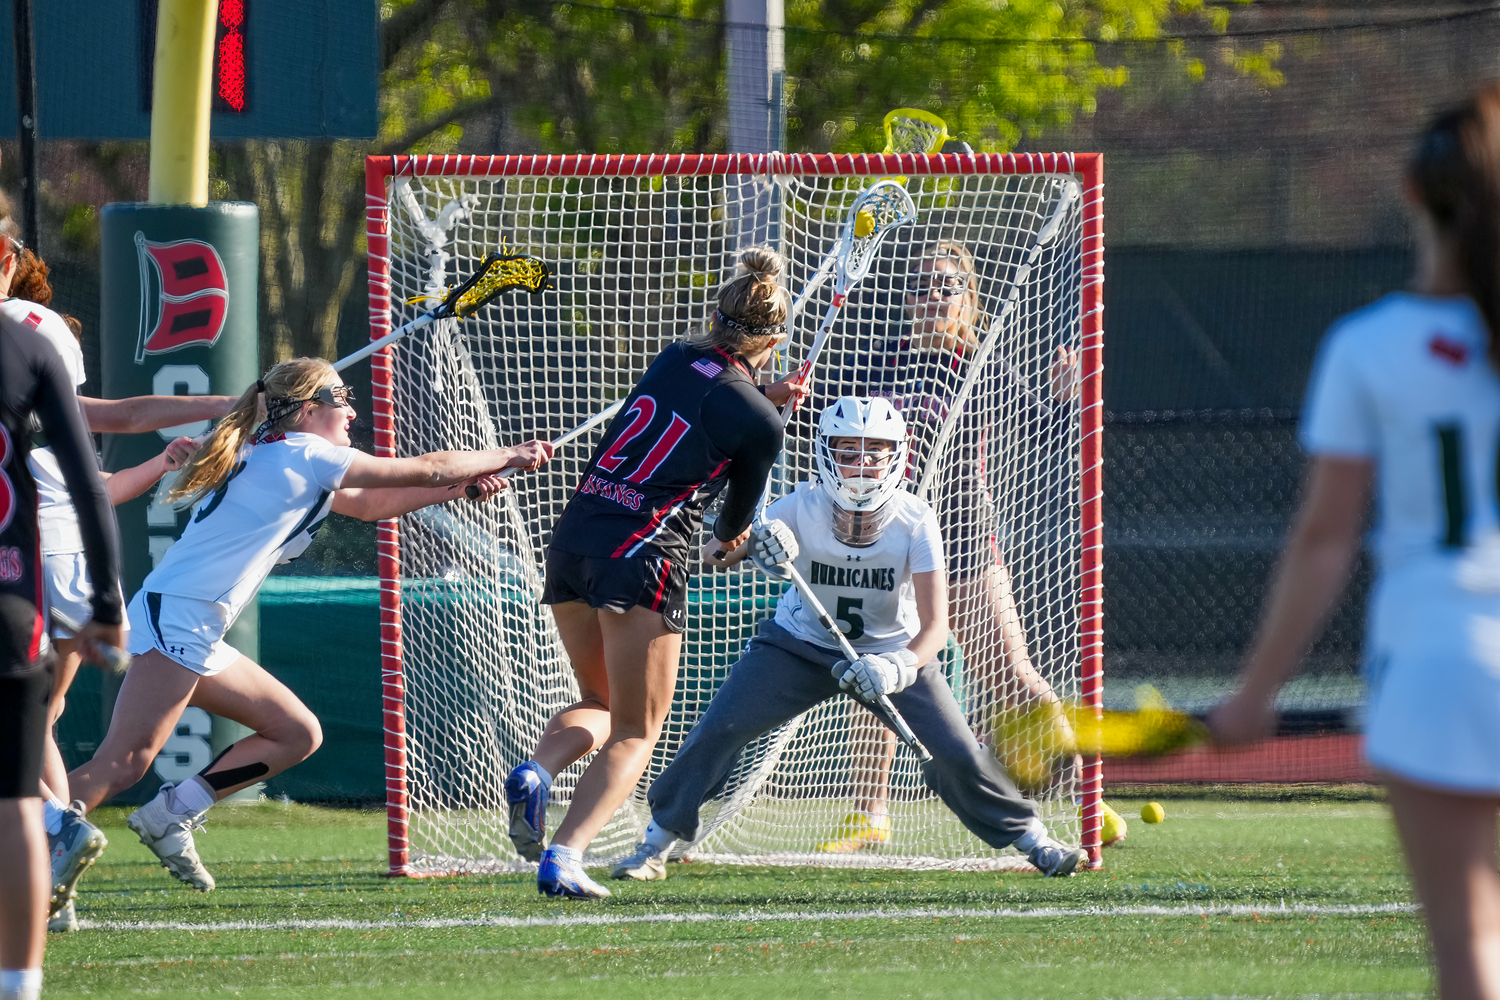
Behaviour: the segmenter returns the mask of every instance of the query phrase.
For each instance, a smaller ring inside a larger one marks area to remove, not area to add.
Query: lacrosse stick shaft
[[[1038,232],[1024,260],[1018,267],[999,312],[991,324],[979,349],[974,354],[965,377],[949,406],[929,454],[922,476],[914,492],[921,499],[927,499],[931,479],[938,468],[934,458],[940,455],[952,436],[956,423],[980,374],[997,344],[1003,327],[1019,303],[1021,293],[1028,283],[1035,264],[1044,248],[1055,238],[1068,211],[1080,194],[1076,183],[1069,182],[1052,214]]]
[[[837,295],[826,311],[807,356],[799,367],[797,379],[799,384],[806,384],[827,340],[834,319],[845,300],[845,296]],[[797,405],[795,398],[783,406],[780,412],[781,419],[784,426],[789,423]]]
[[[803,600],[814,613],[820,623],[837,642],[842,653],[851,663],[859,658],[858,653],[830,615],[795,566],[788,562],[785,567]],[[891,702],[888,696],[882,693],[873,705],[866,705],[887,721],[899,739],[909,747],[921,762],[928,762],[933,758],[912,731],[899,711]],[[864,704],[863,699],[855,699]]]
[[[559,448],[580,437],[596,427],[612,418],[621,408],[626,400],[620,399],[572,430],[567,432],[552,442],[554,448]],[[465,488],[465,496],[471,500],[477,499],[481,493],[476,486],[470,485]],[[509,467],[497,473],[500,477],[507,478],[521,470],[517,467]]]
[[[437,318],[434,311],[422,315],[380,338],[369,343],[360,349],[337,361],[332,366],[335,371],[341,371],[358,362],[372,355],[389,344],[431,323]]]

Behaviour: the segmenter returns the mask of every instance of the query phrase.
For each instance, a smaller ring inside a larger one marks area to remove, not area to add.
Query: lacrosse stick
[[[933,154],[941,151],[943,145],[950,137],[942,119],[923,110],[903,108],[891,112],[883,119],[887,145],[882,152],[886,154]],[[818,269],[805,285],[802,291],[793,303],[788,318],[789,325],[799,315],[809,298],[822,286],[833,271],[838,259],[838,253],[836,249],[824,257]],[[888,178],[904,185],[906,177]]]
[[[614,416],[624,404],[625,399],[621,399],[612,404],[580,425],[551,442],[555,449],[573,441]],[[479,487],[471,484],[465,488],[465,496],[471,500],[476,500],[480,495]],[[507,478],[519,471],[520,467],[509,467],[497,473],[500,478]]]
[[[341,371],[410,333],[439,320],[451,317],[466,319],[505,291],[525,289],[535,297],[550,286],[551,271],[546,263],[536,257],[523,255],[503,255],[493,252],[485,257],[472,275],[447,293],[439,305],[333,364],[335,371]]]
[[[132,658],[127,652],[115,646],[99,643],[94,644],[101,661],[98,665],[115,675],[123,674],[131,664]],[[49,608],[48,612],[54,626],[59,626],[71,632],[76,639],[83,626],[55,608]]]
[[[832,256],[833,266],[837,271],[833,299],[825,313],[808,353],[797,373],[796,382],[805,385],[826,341],[834,319],[844,303],[848,293],[868,273],[880,244],[893,229],[917,219],[915,206],[905,187],[893,180],[880,180],[862,192],[850,208],[835,252]],[[783,424],[788,422],[796,404],[789,402],[782,408],[781,415]]]
[[[940,455],[952,435],[957,419],[989,357],[993,353],[1003,327],[1019,303],[1021,293],[1028,283],[1035,265],[1043,250],[1055,240],[1069,211],[1082,193],[1077,182],[1069,178],[1062,181],[1062,192],[1052,213],[1037,233],[1024,259],[1017,268],[999,312],[991,323],[984,340],[974,355],[966,375],[949,407],[929,452],[932,457]],[[917,497],[926,500],[931,479],[939,464],[930,457],[914,492]]]
[[[912,108],[898,108],[888,113],[883,120],[883,127],[886,138],[885,154],[934,154],[940,152],[950,137],[944,120],[924,110]],[[904,185],[907,179],[902,175],[891,178]]]
[[[858,659],[859,655],[843,632],[837,625],[800,573],[792,563],[783,564],[803,600],[814,613],[820,623],[837,642],[842,653],[851,663]],[[899,711],[891,702],[888,695],[881,694],[874,704],[855,698],[887,723],[900,740],[908,746],[922,763],[926,763],[933,758],[912,731]]]

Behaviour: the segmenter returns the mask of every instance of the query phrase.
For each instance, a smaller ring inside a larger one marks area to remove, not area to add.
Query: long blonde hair
[[[785,338],[784,324],[790,311],[790,296],[779,280],[786,266],[783,257],[770,246],[753,246],[741,251],[735,275],[721,286],[716,310],[703,330],[687,338],[690,345],[700,348],[719,348],[733,355],[752,355]]]
[[[268,434],[289,429],[301,420],[301,403],[312,399],[320,388],[339,379],[330,362],[320,358],[294,358],[275,364],[260,380],[245,391],[228,414],[220,420],[212,434],[184,465],[169,495],[174,502],[185,499],[195,502],[219,488],[230,474],[242,448],[260,431]],[[275,421],[266,427],[268,410]]]

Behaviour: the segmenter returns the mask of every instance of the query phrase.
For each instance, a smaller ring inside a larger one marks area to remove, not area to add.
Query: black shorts
[[[593,608],[623,613],[638,605],[659,612],[670,631],[681,633],[685,628],[688,572],[687,567],[658,556],[623,558],[584,556],[549,548],[546,555],[546,578],[541,603],[548,605],[582,600]]]
[[[0,595],[0,799],[39,797],[53,675],[52,657],[48,654],[35,660],[29,655],[37,619],[35,605],[11,594]]]

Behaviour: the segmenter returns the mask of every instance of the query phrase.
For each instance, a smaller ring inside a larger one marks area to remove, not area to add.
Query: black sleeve
[[[92,441],[70,380],[65,373],[62,358],[50,349],[40,354],[36,410],[62,472],[77,514],[88,569],[93,586],[93,618],[103,624],[116,625],[123,621],[119,582],[120,551],[116,519],[103,482],[100,476]]]
[[[702,412],[706,427],[715,445],[732,457],[724,500],[713,531],[719,541],[732,541],[748,527],[758,507],[772,468],[782,448],[783,428],[778,410],[748,383],[733,382],[717,387],[704,398]]]

